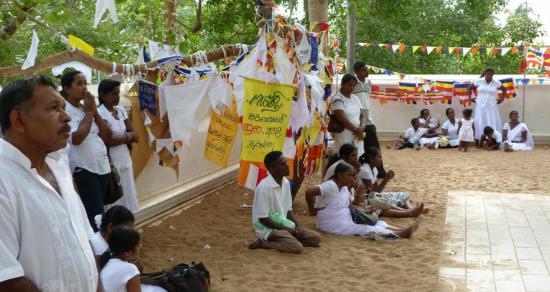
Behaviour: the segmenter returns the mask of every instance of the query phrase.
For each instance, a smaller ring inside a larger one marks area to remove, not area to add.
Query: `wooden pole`
[[[355,52],[356,30],[356,5],[350,0],[348,0],[347,31],[346,55],[346,72],[353,74],[353,66],[355,62]]]

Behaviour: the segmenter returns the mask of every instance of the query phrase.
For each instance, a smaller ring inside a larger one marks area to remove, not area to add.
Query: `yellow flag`
[[[235,101],[232,109],[226,108],[225,112],[221,115],[213,111],[212,113],[206,140],[204,152],[205,158],[221,167],[227,167],[228,161],[235,138],[239,122],[238,121],[238,116]]]
[[[453,54],[456,48],[457,47],[448,47],[448,52],[449,54]]]
[[[244,87],[243,118],[242,116],[243,139],[241,155],[241,160],[257,162],[262,162],[266,154],[272,151],[282,151],[290,118],[290,113],[293,94],[294,96],[294,86],[290,85],[270,83],[250,78],[245,78]]]
[[[487,55],[491,55],[494,49],[495,48],[489,47],[486,48],[487,54]]]
[[[412,46],[412,52],[415,53],[420,47],[421,46]]]
[[[94,48],[83,40],[73,35],[69,35],[68,37],[68,41],[71,46],[78,49],[83,52],[91,56],[95,55],[94,54]]]

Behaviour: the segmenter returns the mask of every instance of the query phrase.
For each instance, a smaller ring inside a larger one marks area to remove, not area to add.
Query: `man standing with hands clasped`
[[[264,163],[269,173],[268,176],[261,181],[256,188],[252,210],[252,217],[253,225],[256,231],[257,240],[249,245],[249,249],[256,249],[260,248],[269,249],[275,249],[281,252],[296,253],[302,253],[303,246],[318,247],[320,242],[320,234],[316,232],[300,226],[294,217],[292,211],[292,204],[293,198],[297,193],[303,181],[305,174],[305,168],[302,161],[295,159],[295,163],[299,164],[295,172],[292,187],[289,181],[285,177],[290,175],[289,166],[281,151],[274,151],[267,154],[264,159]]]
[[[371,99],[371,81],[367,78],[369,74],[368,69],[365,63],[361,61],[357,61],[354,65],[354,71],[358,80],[358,81],[353,92],[358,97],[361,102],[364,121],[361,122],[366,125],[364,132],[365,132],[364,145],[364,151],[371,147],[381,150],[376,131],[376,127],[374,124],[371,114],[370,97]],[[383,178],[386,173],[382,164],[378,169],[378,178]]]

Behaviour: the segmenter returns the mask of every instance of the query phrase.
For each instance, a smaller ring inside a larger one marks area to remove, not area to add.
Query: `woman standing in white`
[[[138,136],[134,131],[127,114],[123,107],[119,106],[120,96],[120,82],[110,79],[106,79],[101,81],[98,87],[98,93],[99,101],[101,105],[97,110],[112,131],[113,135],[106,143],[109,148],[109,154],[114,165],[120,176],[120,180],[123,191],[123,196],[112,205],[120,205],[124,206],[134,213],[139,210],[132,166],[132,161],[128,146],[130,143],[134,143],[138,141]]]
[[[449,147],[458,147],[460,142],[458,135],[459,122],[457,121],[455,117],[455,113],[454,109],[450,108],[447,108],[445,113],[448,119],[446,120],[442,126],[442,135],[446,137],[447,137]]]
[[[505,97],[506,94],[506,88],[502,86],[501,82],[493,79],[495,71],[491,68],[486,68],[480,79],[476,80],[469,88],[469,98],[473,100],[476,104],[474,116],[475,129],[483,129],[487,126],[492,127],[495,131],[502,132],[500,113],[497,104],[500,104],[504,100],[499,100],[498,95],[498,89],[502,90]],[[476,98],[471,97],[474,86],[476,88],[478,93]],[[481,131],[476,131],[475,139],[479,140],[481,136]]]
[[[352,93],[357,83],[356,77],[350,74],[345,74],[342,79],[339,93],[333,97],[330,103],[330,112],[345,129],[339,133],[333,133],[334,141],[334,152],[338,153],[341,146],[347,143],[354,144],[360,151],[359,155],[362,154],[363,134],[364,127],[363,122],[363,114],[361,110],[362,105],[358,97]]]
[[[356,187],[357,180],[355,171],[352,166],[344,162],[337,164],[333,178],[319,185],[306,190],[306,198],[315,198],[316,222],[318,228],[322,231],[329,233],[341,235],[360,235],[375,239],[395,239],[395,235],[405,238],[409,238],[412,234],[416,226],[414,224],[406,228],[399,228],[393,227],[380,220],[373,226],[354,223],[352,217],[350,210],[353,206],[350,189]],[[354,202],[361,200],[363,196],[358,196]]]
[[[510,118],[510,122],[504,124],[503,129],[504,144],[503,147],[504,151],[508,152],[517,151],[527,151],[532,150],[534,146],[534,142],[531,134],[525,123],[519,122],[519,116],[518,112],[514,110],[510,112],[509,116]]]

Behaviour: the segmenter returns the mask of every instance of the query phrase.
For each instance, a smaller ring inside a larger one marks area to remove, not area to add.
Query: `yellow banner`
[[[291,85],[286,85],[270,83],[248,78],[245,78],[244,91],[243,124],[243,143],[241,155],[241,160],[257,162],[262,162],[266,154],[272,151],[282,151],[287,129],[289,124],[292,99],[294,92],[294,87]]]
[[[91,56],[95,55],[94,54],[94,48],[83,40],[73,35],[69,35],[68,37],[68,41],[71,46],[78,49]]]
[[[224,114],[220,115],[215,112],[212,112],[204,151],[205,158],[221,167],[227,167],[228,161],[235,138],[238,125],[238,116],[235,104],[232,110],[226,108]]]

